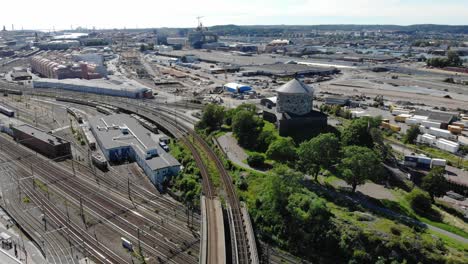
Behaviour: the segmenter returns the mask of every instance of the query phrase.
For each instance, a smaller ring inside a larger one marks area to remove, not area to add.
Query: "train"
[[[121,110],[117,107],[110,105],[101,103],[91,100],[86,100],[78,99],[67,97],[55,97],[56,101],[69,102],[78,104],[85,105],[92,107],[94,107],[99,111],[101,112],[100,109],[105,108],[112,111],[112,115],[114,113],[119,113],[120,111]]]
[[[19,95],[23,95],[23,92],[20,90],[5,88],[0,88],[0,93],[3,93],[4,96],[7,96],[9,94]]]
[[[115,112],[107,107],[102,106],[98,105],[97,107],[96,105],[96,110],[101,113],[103,113],[107,115],[110,115],[115,113]]]
[[[80,113],[79,113],[77,109],[71,107],[67,107],[67,112],[75,118],[79,124],[82,124],[83,122],[83,118]]]
[[[141,125],[150,131],[156,134],[160,133],[156,125],[143,118],[138,115],[134,114],[131,114],[131,116],[137,120]]]
[[[93,164],[97,167],[102,170],[107,170],[108,166],[107,160],[101,155],[97,154],[93,154],[91,157],[92,161]]]
[[[96,140],[94,136],[91,131],[86,128],[88,127],[83,127],[83,133],[86,141],[88,145],[91,150],[96,150]]]
[[[12,110],[6,107],[0,105],[0,112],[9,117],[13,117],[15,116],[15,112]]]

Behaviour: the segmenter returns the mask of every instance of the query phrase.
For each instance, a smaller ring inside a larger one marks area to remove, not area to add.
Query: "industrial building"
[[[114,96],[134,98],[152,98],[153,96],[151,89],[131,80],[125,81],[125,82],[114,79],[110,80],[92,80],[70,79],[61,80],[51,79],[41,79],[33,81],[33,88],[50,88],[61,89],[79,92],[90,93]]]
[[[54,40],[50,41],[40,42],[36,44],[37,47],[42,50],[66,50],[74,47],[78,47],[80,46],[80,42],[76,40]]]
[[[263,116],[265,120],[275,123],[277,125],[280,136],[287,136],[295,134],[299,131],[304,132],[323,129],[327,124],[327,115],[313,110],[313,99],[314,91],[313,87],[307,85],[297,79],[293,79],[277,89],[276,107],[273,106],[273,101],[263,112]]]
[[[237,83],[228,83],[224,85],[223,88],[225,91],[233,93],[242,93],[247,92],[252,90],[252,87],[250,86]]]
[[[418,116],[423,118],[428,121],[433,122],[439,123],[441,125],[437,128],[447,129],[449,124],[456,120],[457,116],[457,114],[452,113],[435,111],[423,110],[416,110],[413,114],[414,116]]]
[[[18,126],[12,127],[13,135],[14,139],[18,142],[39,153],[52,159],[66,159],[72,156],[70,142],[27,124],[23,124]]]
[[[116,114],[100,118],[96,117],[89,120],[90,127],[106,159],[111,163],[120,163],[126,161],[136,161],[145,172],[152,182],[160,189],[164,182],[168,181],[170,177],[179,173],[181,166],[177,160],[164,150],[160,146],[153,138],[150,132],[140,125],[137,120],[128,115],[122,114]]]
[[[280,77],[317,76],[324,76],[329,75],[336,74],[340,72],[337,68],[331,67],[317,67],[309,66],[304,64],[284,63],[277,63],[275,64],[271,64],[251,66],[246,66],[241,74],[244,75],[254,76],[256,75],[267,76]]]
[[[81,62],[77,63],[68,61],[58,60],[53,60],[40,56],[33,56],[30,60],[32,71],[38,73],[42,76],[47,78],[58,79],[78,78],[83,79],[97,79],[102,78],[107,76],[107,72],[106,68],[102,65],[92,64],[94,63]]]

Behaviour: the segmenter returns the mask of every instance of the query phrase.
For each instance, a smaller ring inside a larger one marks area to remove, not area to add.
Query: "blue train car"
[[[14,111],[5,107],[0,105],[0,112],[9,117],[14,117],[15,113]]]

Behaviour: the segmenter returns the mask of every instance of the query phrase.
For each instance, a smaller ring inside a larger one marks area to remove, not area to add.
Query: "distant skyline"
[[[163,1],[139,0],[126,1],[92,0],[84,0],[69,2],[61,0],[21,1],[8,0],[1,5],[2,13],[0,17],[0,26],[10,30],[12,23],[18,29],[25,29],[60,30],[79,27],[94,28],[125,28],[180,27],[195,27],[197,23],[196,16],[203,16],[202,20],[205,26],[233,24],[240,25],[307,25],[330,24],[393,24],[400,25],[425,24],[468,25],[468,0],[234,0],[230,1],[216,0],[193,0]]]

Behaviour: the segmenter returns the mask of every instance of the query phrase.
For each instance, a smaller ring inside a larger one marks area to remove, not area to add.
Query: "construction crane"
[[[198,31],[202,31],[203,30],[203,26],[201,20],[201,18],[205,17],[203,16],[199,16],[197,17],[196,17],[198,21],[198,25],[197,29]]]

